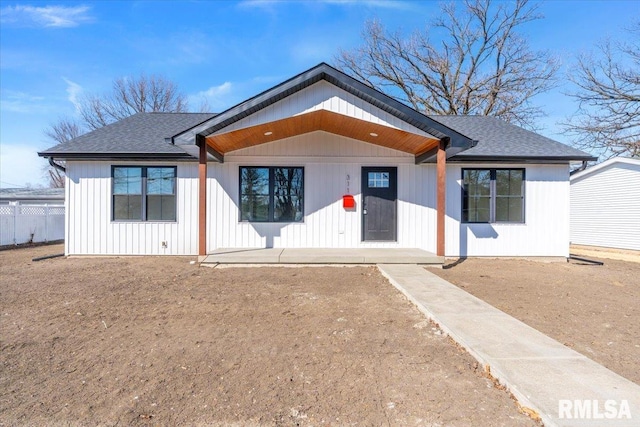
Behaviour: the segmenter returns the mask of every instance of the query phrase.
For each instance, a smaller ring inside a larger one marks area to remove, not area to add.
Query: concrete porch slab
[[[205,264],[376,264],[380,263],[391,264],[409,264],[442,265],[445,257],[439,257],[432,253],[419,249],[381,248],[336,249],[332,248],[299,248],[295,249],[287,248],[238,248],[234,249],[217,249],[200,261]]]
[[[221,263],[240,264],[250,264],[254,263],[265,264],[269,264],[278,263],[283,249],[279,248],[267,248],[261,249],[242,248],[240,249],[218,249],[214,251],[205,258],[201,263],[210,264],[210,263],[217,264]]]

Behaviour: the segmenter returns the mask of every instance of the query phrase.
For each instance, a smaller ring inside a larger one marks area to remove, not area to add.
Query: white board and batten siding
[[[420,248],[432,252],[436,251],[436,165],[415,165],[412,155],[320,131],[228,153],[223,164],[209,163],[207,185],[207,249],[283,247],[296,248],[362,248],[369,247]],[[65,252],[70,255],[196,255],[198,245],[198,171],[196,163],[88,162],[68,161],[67,196],[69,203],[65,234]],[[526,165],[525,224],[461,224],[461,168],[478,166],[448,163],[447,171],[446,256],[568,256],[569,188],[567,165]],[[123,165],[177,165],[177,220],[173,222],[112,221],[112,164]],[[304,221],[299,223],[253,223],[240,221],[239,200],[240,166],[304,166]],[[397,242],[362,242],[361,167],[376,166],[398,167]],[[343,194],[355,195],[356,210],[345,210],[342,206]],[[495,167],[510,167],[502,164]]]
[[[571,178],[571,216],[570,239],[572,244],[607,247],[612,248],[635,250],[640,250],[640,159],[614,158],[575,174]]]
[[[447,165],[447,214],[445,228],[445,247],[447,256],[494,256],[569,257],[569,165],[519,164],[451,164]],[[466,224],[461,222],[462,204],[462,168],[525,168],[525,223]]]
[[[415,165],[413,155],[319,131],[233,152],[225,156],[225,164],[209,164],[207,199],[213,208],[208,210],[207,249],[244,247],[337,248],[391,247],[400,248],[418,248],[436,252],[436,165]],[[568,165],[526,165],[526,188],[525,198],[526,220],[524,224],[461,224],[462,179],[461,170],[465,165],[450,163],[447,168],[446,256],[568,256],[569,192]],[[304,221],[300,223],[252,223],[239,221],[239,170],[240,166],[303,166],[305,171]],[[397,242],[362,242],[361,185],[361,167],[376,165],[398,167]],[[356,211],[342,209],[342,197],[345,193],[355,195]],[[520,167],[524,165],[497,165],[483,164],[482,167]]]
[[[227,155],[223,164],[209,164],[208,199],[215,208],[208,210],[208,249],[242,247],[337,248],[387,247],[433,249],[436,241],[425,236],[435,236],[434,192],[425,189],[435,184],[435,168],[415,166],[413,155],[321,131],[319,131],[236,151]],[[295,166],[304,168],[304,221],[296,223],[253,223],[239,221],[239,179],[241,166]],[[361,213],[361,171],[363,166],[389,166],[398,168],[398,242],[362,242]],[[345,210],[342,206],[342,197],[346,194],[354,195],[356,202],[356,210]]]
[[[197,255],[198,215],[198,173],[197,164],[180,162],[175,163],[159,162],[125,162],[67,161],[66,195],[69,202],[65,231],[65,254],[70,255]],[[111,165],[177,166],[176,196],[177,202],[177,220],[172,222],[112,221],[112,186]],[[163,249],[162,242],[167,242],[167,247]]]
[[[216,133],[224,133],[317,111],[325,110],[361,120],[409,132],[423,136],[433,138],[433,136],[411,125],[391,114],[325,81],[320,81],[287,97],[287,98],[270,105],[259,111],[224,128]]]

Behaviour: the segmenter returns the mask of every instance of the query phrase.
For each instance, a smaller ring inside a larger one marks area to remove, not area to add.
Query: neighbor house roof
[[[619,157],[615,157],[608,160],[571,175],[570,180],[575,181],[586,177],[599,172],[607,168],[619,166],[634,170],[640,171],[640,159],[632,158]]]
[[[489,116],[429,116],[434,119],[471,138],[478,141],[477,145],[456,155],[448,160],[457,161],[484,161],[488,160],[515,161],[532,160],[559,161],[578,160],[593,161],[597,159],[591,155],[536,133],[508,123],[498,118]]]
[[[6,202],[7,201],[34,200],[64,200],[65,197],[64,188],[35,188],[37,189],[29,188],[2,188],[0,191],[0,201]]]
[[[68,159],[75,158],[87,158],[93,156],[101,158],[125,158],[129,159],[144,158],[182,158],[193,159],[189,154],[171,142],[172,137],[215,116],[211,113],[138,113],[129,117],[60,144],[39,153],[40,156]]]

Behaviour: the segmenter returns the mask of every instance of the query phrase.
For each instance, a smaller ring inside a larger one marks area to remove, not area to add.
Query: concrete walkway
[[[205,264],[376,264],[380,263],[391,264],[443,264],[444,258],[420,249],[386,248],[331,249],[327,248],[303,248],[299,249],[269,248],[240,248],[236,249],[217,249],[200,261]]]
[[[384,265],[378,265],[381,272],[423,312],[472,355],[502,384],[515,396],[522,407],[531,409],[539,415],[546,427],[555,426],[610,426],[623,427],[640,426],[640,386],[622,377],[521,322],[422,268],[415,265]]]

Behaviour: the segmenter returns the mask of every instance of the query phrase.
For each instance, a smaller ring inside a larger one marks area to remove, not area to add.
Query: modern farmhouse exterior
[[[571,206],[570,239],[572,244],[634,250],[640,251],[640,159],[616,157],[572,175],[570,179],[571,197]]]
[[[323,63],[220,114],[140,113],[39,153],[48,159],[66,161],[67,182],[66,191],[67,210],[65,250],[66,254],[130,254],[204,255],[219,248],[417,248],[447,256],[569,256],[569,163],[594,159],[587,154],[495,118],[474,116],[440,116],[428,117]]]

